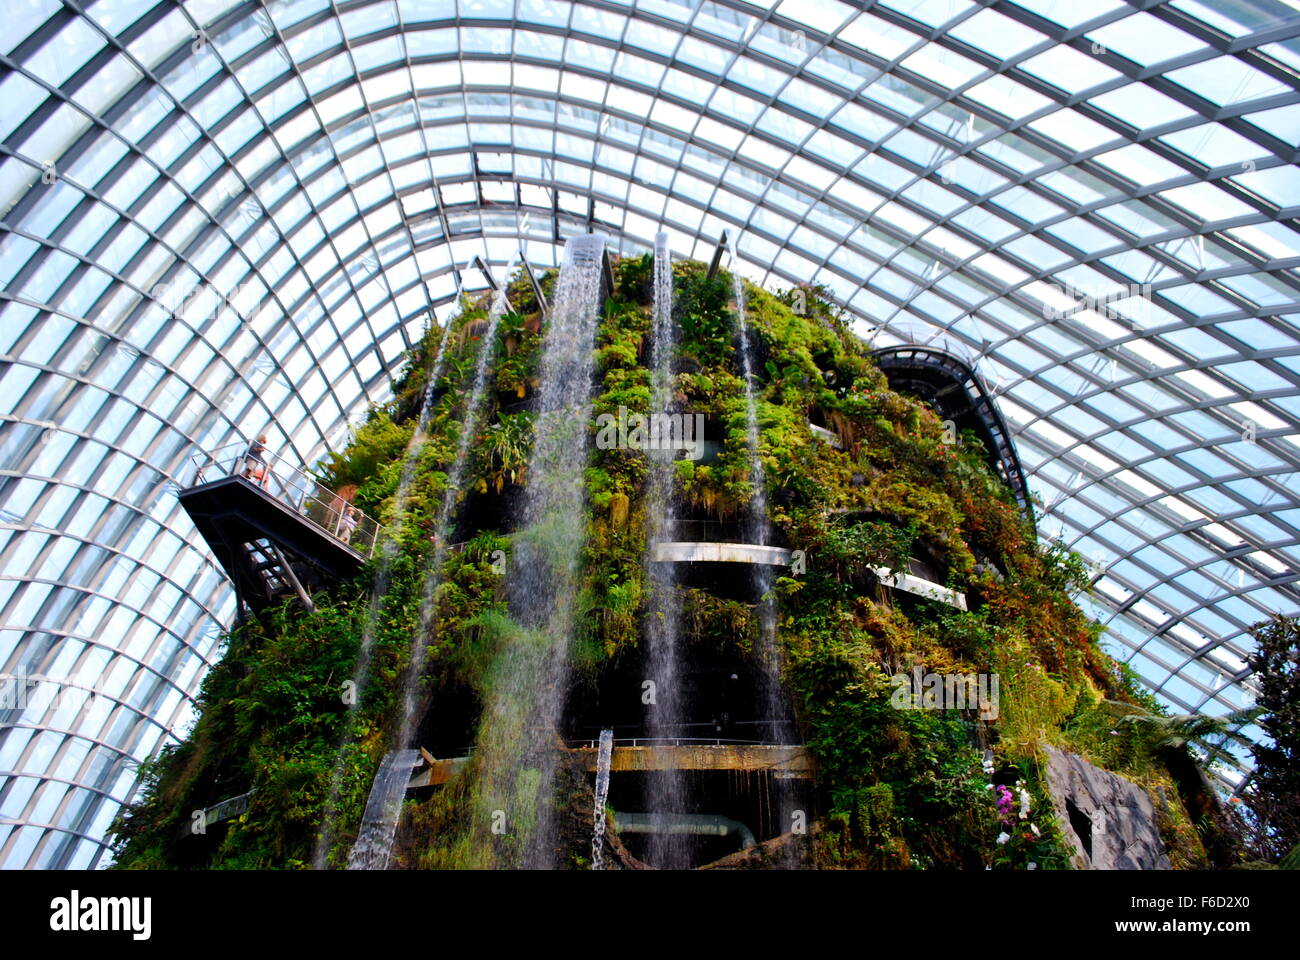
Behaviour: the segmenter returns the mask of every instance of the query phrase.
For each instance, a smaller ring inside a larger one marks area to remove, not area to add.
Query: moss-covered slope
[[[1112,701],[1151,705],[1128,674],[1098,648],[1099,629],[1073,603],[1088,578],[1080,559],[1039,540],[972,435],[954,439],[926,405],[895,392],[817,290],[800,288],[778,296],[747,285],[748,316],[760,379],[758,414],[770,519],[778,536],[807,559],[803,572],[789,571],[774,582],[783,677],[817,766],[817,822],[801,843],[802,862],[831,867],[1064,867],[1068,858],[1040,781],[1041,745],[1056,744],[1173,797],[1172,783],[1131,724],[1118,724]],[[517,277],[493,350],[493,381],[481,423],[466,425],[466,396],[485,326],[485,304],[469,305],[450,330],[425,443],[413,445],[417,463],[385,595],[376,606],[374,661],[356,711],[346,701],[375,571],[317,599],[314,614],[288,607],[232,630],[226,656],[204,680],[201,717],[190,738],[152,763],[145,797],[117,823],[118,865],[125,867],[302,867],[328,810],[335,810],[331,864],[343,863],[394,720],[396,679],[404,669],[449,464],[461,429],[476,430],[455,536],[468,542],[448,554],[428,642],[427,703],[458,704],[468,747],[481,729],[476,707],[488,700],[500,660],[517,640],[503,599],[511,510],[526,482],[541,324],[528,285]],[[709,280],[703,263],[675,263],[676,403],[721,426],[717,457],[676,464],[677,493],[687,509],[721,520],[740,517],[753,495],[731,280],[724,274]],[[589,512],[579,629],[570,650],[575,684],[593,687],[640,647],[646,604],[646,455],[635,449],[594,450],[586,476]],[[395,496],[442,331],[432,329],[414,351],[390,403],[373,411],[345,449],[320,467],[324,480],[394,527]],[[429,798],[410,804],[397,858],[406,867],[480,867],[509,862],[512,837],[483,830],[481,793],[491,772],[480,759]],[[648,409],[651,258],[617,261],[616,287],[598,328],[594,415]],[[998,675],[1000,698],[996,721],[967,710],[898,709],[896,677],[921,672]],[[758,627],[753,604],[683,587],[686,645],[708,644],[750,657]],[[562,812],[561,862],[582,867],[592,793],[580,773],[562,772],[553,802]],[[871,567],[901,570],[912,555],[924,555],[947,585],[967,596],[968,612],[882,587]],[[1176,865],[1197,865],[1204,853],[1177,799],[1160,806]],[[195,837],[187,831],[194,811],[251,789],[250,810]],[[810,421],[835,431],[840,449],[813,436]]]

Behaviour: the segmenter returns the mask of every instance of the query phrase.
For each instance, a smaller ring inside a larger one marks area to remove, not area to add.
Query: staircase
[[[264,597],[269,605],[291,594],[298,596],[309,611],[315,610],[312,601],[280,549],[268,539],[261,538],[243,544],[249,569],[258,587],[258,593]]]

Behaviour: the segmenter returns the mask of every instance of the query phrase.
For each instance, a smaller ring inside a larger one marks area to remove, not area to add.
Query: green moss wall
[[[1039,540],[971,435],[945,444],[943,426],[928,407],[893,390],[817,289],[773,294],[747,285],[748,317],[759,359],[761,448],[772,524],[808,559],[804,573],[785,572],[775,583],[783,674],[816,765],[821,814],[804,850],[805,862],[826,867],[905,868],[1064,867],[1067,859],[1040,780],[1041,745],[1054,743],[1154,789],[1171,785],[1133,724],[1118,724],[1113,701],[1154,708],[1129,675],[1098,648],[1099,629],[1074,604],[1088,577],[1080,559]],[[528,284],[518,276],[493,349],[492,387],[481,424],[466,425],[466,398],[483,333],[486,304],[470,304],[453,323],[425,442],[414,445],[416,478],[400,518],[395,495],[442,330],[431,330],[414,351],[392,394],[318,470],[328,485],[355,490],[355,503],[399,531],[385,596],[370,598],[374,571],[317,598],[313,614],[290,605],[232,629],[225,657],[204,680],[200,718],[191,736],[148,767],[145,796],[115,824],[119,867],[298,868],[306,866],[327,809],[337,810],[331,864],[344,864],[398,705],[395,691],[419,617],[419,598],[450,462],[461,430],[475,429],[465,492],[488,504],[526,483],[532,415],[510,405],[535,391],[540,323]],[[676,480],[683,502],[719,518],[740,517],[752,497],[744,393],[729,276],[710,279],[700,262],[675,263],[680,362],[676,400],[724,426],[725,444],[716,461],[678,464]],[[638,647],[645,604],[645,455],[595,449],[586,475],[589,511],[579,632],[570,652],[577,682],[599,684],[603,672]],[[490,528],[448,555],[428,643],[427,693],[467,688],[481,703],[491,691],[497,662],[512,637],[495,550],[510,551],[510,538]],[[598,328],[595,414],[648,409],[651,258],[617,261],[616,287]],[[462,777],[410,811],[398,859],[409,867],[480,867],[509,862],[508,839],[486,838],[474,812],[490,770],[473,763]],[[998,674],[999,719],[986,723],[972,711],[900,710],[891,705],[892,676],[919,666],[926,671]],[[748,657],[758,627],[752,606],[689,589],[684,598],[686,642],[725,645]],[[951,587],[967,595],[970,612],[895,594],[877,583],[868,566],[901,568],[916,547],[929,551]],[[184,835],[193,811],[252,789],[251,809],[201,837]],[[1176,799],[1163,815],[1176,866],[1197,866],[1204,853]],[[562,776],[557,802],[573,824],[572,866],[584,865],[580,840],[591,794]],[[344,694],[366,622],[374,623],[373,668],[353,712]],[[843,451],[811,436],[810,417],[835,430]],[[1000,785],[1014,793],[1017,813],[999,812]],[[1019,819],[1019,788],[1029,796],[1030,815]]]

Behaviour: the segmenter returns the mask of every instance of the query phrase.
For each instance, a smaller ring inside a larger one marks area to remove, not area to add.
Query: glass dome
[[[370,402],[382,401],[404,350],[466,290],[486,286],[473,257],[498,273],[519,256],[550,266],[567,235],[599,230],[624,254],[645,251],[666,230],[675,256],[708,259],[724,230],[738,242],[738,269],[763,285],[822,284],[877,346],[924,340],[950,344],[988,382],[1015,436],[1045,537],[1059,538],[1097,565],[1092,611],[1107,627],[1108,643],[1174,710],[1222,714],[1250,702],[1248,626],[1274,612],[1300,611],[1300,237],[1294,223],[1300,191],[1300,9],[1292,0],[1170,1],[1138,10],[1121,0],[885,0],[866,10],[832,0],[592,0],[364,0],[251,3],[234,0],[20,0],[8,4],[0,52],[0,352],[0,610],[0,673],[0,866],[97,865],[106,824],[134,791],[138,764],[187,727],[200,681],[234,612],[233,592],[175,499],[193,453],[266,432],[279,456],[307,464],[338,445]],[[1250,756],[1229,754],[1219,774],[1235,787]]]

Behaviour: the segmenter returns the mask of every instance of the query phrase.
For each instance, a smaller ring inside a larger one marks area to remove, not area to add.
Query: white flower
[[[1031,829],[1035,836],[1041,836],[1041,832],[1036,824],[1031,824]]]
[[[1019,818],[1023,820],[1028,818],[1031,802],[1029,795],[1022,787],[1019,792],[1020,800]]]
[[[1004,831],[1000,833],[996,839],[996,841],[999,845],[1003,845],[1010,839],[1010,835]]]
[[[1038,866],[1036,862],[1030,862],[1026,865],[1028,870],[1036,870]]]

